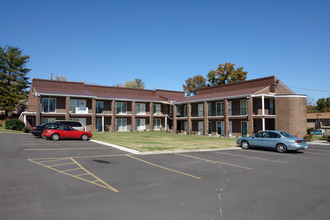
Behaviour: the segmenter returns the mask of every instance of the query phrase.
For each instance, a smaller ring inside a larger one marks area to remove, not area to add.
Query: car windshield
[[[284,136],[285,137],[292,138],[296,137],[288,133],[284,132],[280,132],[280,134]]]

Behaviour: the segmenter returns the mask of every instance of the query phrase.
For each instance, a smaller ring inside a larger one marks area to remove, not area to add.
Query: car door
[[[264,145],[264,140],[267,133],[268,132],[263,131],[258,133],[254,136],[252,136],[249,142],[250,145],[253,146],[257,146],[259,147]]]
[[[279,142],[280,135],[274,132],[267,132],[267,135],[264,142],[264,147],[271,148],[275,148],[277,143]]]
[[[68,126],[64,126],[63,129],[63,138],[76,138],[77,134],[74,132],[77,131],[72,128]]]

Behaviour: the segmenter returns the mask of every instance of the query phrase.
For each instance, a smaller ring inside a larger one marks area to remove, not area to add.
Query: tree
[[[27,89],[30,84],[28,81],[27,73],[31,70],[25,67],[26,63],[30,60],[30,56],[26,55],[22,55],[22,50],[16,47],[8,46],[4,47],[0,46],[0,106],[5,112],[6,117],[20,105],[26,105],[23,101],[27,99],[28,93]]]
[[[228,84],[235,82],[245,81],[247,76],[247,71],[243,71],[243,67],[238,67],[240,68],[235,69],[235,64],[230,63],[226,63],[224,64],[220,64],[217,69],[216,71],[212,70],[207,74],[208,84],[208,85],[213,86],[219,85]]]
[[[220,85],[232,83],[236,82],[245,81],[247,76],[247,71],[243,71],[243,67],[238,67],[240,68],[235,69],[235,64],[227,63],[223,64],[220,64],[216,70],[211,70],[207,75],[207,79],[200,75],[195,76],[192,78],[188,78],[183,86],[184,91],[185,91],[187,96],[193,95],[197,95],[197,90],[204,87]]]
[[[318,112],[328,112],[330,109],[330,97],[326,97],[328,98],[323,98],[317,99],[319,100],[315,103],[317,104],[316,108]]]
[[[120,84],[117,84],[116,87],[121,87],[132,88],[143,89],[145,88],[145,84],[142,80],[142,79],[137,78],[134,80],[130,81],[126,81],[124,85]]]
[[[197,95],[197,91],[198,89],[206,87],[206,80],[203,76],[199,74],[191,78],[189,77],[185,82],[185,84],[183,84],[183,88],[187,96],[193,95]]]
[[[66,77],[65,76],[57,75],[59,76],[55,76],[55,80],[64,81],[66,81]]]

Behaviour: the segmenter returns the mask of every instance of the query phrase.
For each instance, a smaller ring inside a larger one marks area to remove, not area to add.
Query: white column
[[[102,132],[104,132],[104,116],[102,116]]]
[[[165,131],[167,131],[167,117],[165,117]]]
[[[262,118],[262,130],[265,131],[265,118]]]
[[[27,122],[26,118],[26,114],[24,114],[23,118],[25,126],[26,127]]]

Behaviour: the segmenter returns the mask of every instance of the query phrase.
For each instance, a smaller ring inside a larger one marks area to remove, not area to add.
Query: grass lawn
[[[327,139],[322,137],[322,135],[312,135],[312,141],[324,140],[328,140]]]
[[[0,125],[0,132],[13,133],[25,133],[21,131],[9,130],[5,129],[5,127],[1,127]]]
[[[236,148],[236,138],[226,138],[212,137],[193,135],[173,134],[162,132],[105,132],[103,133],[94,133],[92,139],[110,143],[140,151],[141,152],[152,151],[175,150],[189,150],[208,149],[231,148]]]

